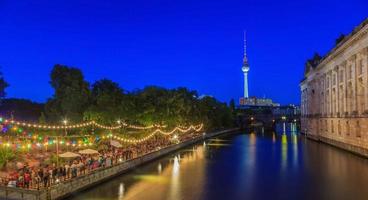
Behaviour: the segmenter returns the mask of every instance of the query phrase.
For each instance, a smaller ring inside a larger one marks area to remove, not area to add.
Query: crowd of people
[[[71,160],[68,160],[58,164],[54,163],[47,165],[40,164],[40,166],[30,166],[26,163],[21,169],[11,173],[6,177],[0,180],[1,185],[12,187],[17,187],[29,189],[37,189],[46,188],[59,183],[65,181],[84,175],[91,173],[98,169],[112,166],[128,160],[133,159],[156,150],[166,147],[179,141],[184,141],[199,136],[199,133],[184,134],[178,138],[175,138],[176,141],[169,137],[155,137],[141,143],[128,145],[122,148],[116,148],[110,145],[108,146],[107,150],[103,150],[99,151],[99,154],[91,155],[82,155]]]

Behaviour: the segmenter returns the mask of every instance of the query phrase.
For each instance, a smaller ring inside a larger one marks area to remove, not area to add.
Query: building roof
[[[349,35],[345,36],[341,36],[336,40],[336,44],[327,54],[322,57],[324,58],[318,57],[316,57],[316,53],[312,59],[307,60],[305,67],[305,75],[310,72],[311,69],[313,69],[317,68],[323,63],[327,62],[332,54],[333,54],[341,47],[349,41],[350,39],[367,25],[368,25],[368,19],[367,17],[364,21],[354,28],[352,32]],[[304,78],[303,78],[302,82],[306,79]]]

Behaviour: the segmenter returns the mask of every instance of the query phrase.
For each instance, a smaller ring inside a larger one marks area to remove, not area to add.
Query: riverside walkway
[[[56,183],[47,187],[36,189],[32,189],[16,188],[4,186],[0,186],[0,199],[33,199],[37,200],[50,199],[59,199],[67,196],[74,192],[90,187],[127,171],[133,168],[153,160],[184,147],[209,138],[222,134],[237,131],[239,128],[235,128],[206,134],[204,133],[200,133],[177,144],[170,145],[163,148],[154,150],[130,159],[123,161],[116,158],[114,163],[113,161],[111,165],[97,168],[86,173],[80,173],[79,176]]]

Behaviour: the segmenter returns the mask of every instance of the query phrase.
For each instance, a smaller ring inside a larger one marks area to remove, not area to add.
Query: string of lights
[[[155,130],[158,132],[164,135],[170,135],[178,131],[182,133],[183,133],[193,130],[197,132],[201,130],[203,128],[203,124],[199,124],[201,125],[195,126],[192,125],[187,128],[183,128],[179,127],[174,128],[172,131],[166,132],[159,129]]]
[[[85,122],[77,124],[69,125],[58,125],[42,124],[30,123],[12,120],[6,119],[0,117],[0,123],[11,124],[23,127],[33,128],[47,130],[57,130],[72,129],[76,129],[88,127],[95,126],[98,128],[108,130],[116,130],[125,127],[135,129],[143,130],[150,129],[158,127],[160,128],[164,128],[167,126],[161,125],[140,126],[135,125],[131,125],[124,123],[118,123],[118,125],[114,126],[109,126],[100,124],[94,121]]]
[[[137,139],[135,138],[127,138],[116,135],[109,133],[105,136],[105,135],[100,136],[98,135],[83,135],[77,136],[79,135],[65,136],[45,136],[43,137],[38,135],[26,136],[17,137],[15,141],[3,141],[3,137],[0,137],[0,146],[8,147],[12,147],[18,149],[29,149],[33,147],[40,148],[44,147],[46,148],[51,145],[57,144],[62,145],[74,147],[82,147],[91,146],[101,139],[115,139],[120,141],[126,143],[134,144],[141,143],[148,140],[157,134],[161,134],[166,136],[171,135],[178,132],[182,133],[186,133],[190,131],[198,132],[203,129],[203,124],[197,125],[196,126],[192,125],[187,128],[182,127],[184,126],[176,127],[172,131],[165,132],[159,128],[147,135],[142,138]]]
[[[79,147],[88,146],[92,146],[93,144],[102,139],[98,136],[93,137],[79,136],[68,136],[64,137],[54,136],[49,136],[44,138],[40,137],[34,138],[20,138],[25,140],[20,140],[18,139],[14,141],[6,141],[1,138],[0,141],[0,146],[8,147],[12,147],[16,149],[29,149],[33,147],[37,148],[41,148],[43,147],[47,148],[48,146],[57,144],[59,145],[66,146]],[[79,139],[75,139],[76,138],[81,138]]]
[[[139,139],[130,139],[122,137],[116,135],[112,135],[108,136],[111,137],[120,141],[127,143],[134,143],[132,144],[141,143],[151,138],[157,134],[161,134],[166,136],[171,135],[177,132],[186,133],[193,130],[193,131],[198,132],[202,130],[203,126],[203,124],[199,124],[201,125],[194,126],[192,125],[187,128],[184,128],[176,127],[172,130],[168,132],[166,132],[160,129],[157,129],[151,133],[144,137]],[[104,136],[103,138],[105,138]]]

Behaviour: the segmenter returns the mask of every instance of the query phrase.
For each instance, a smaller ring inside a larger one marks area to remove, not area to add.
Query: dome
[[[249,66],[243,66],[242,69],[243,72],[248,72],[249,70]]]

